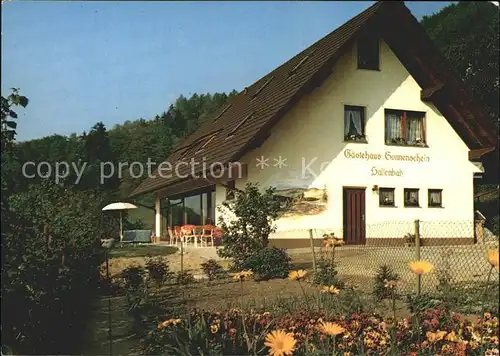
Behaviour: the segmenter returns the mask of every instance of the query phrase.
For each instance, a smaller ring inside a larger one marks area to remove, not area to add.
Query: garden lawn
[[[175,253],[179,250],[175,247],[163,245],[149,244],[131,244],[129,243],[122,246],[118,243],[110,250],[110,258],[127,258],[136,257],[157,256],[164,256]]]

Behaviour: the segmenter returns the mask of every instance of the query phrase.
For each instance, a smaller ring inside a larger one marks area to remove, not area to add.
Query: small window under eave
[[[239,123],[229,132],[226,138],[227,139],[233,136],[238,129],[254,115],[253,111],[252,113],[248,115]]]
[[[357,65],[358,69],[373,70],[380,70],[380,42],[379,37],[371,34],[365,34],[358,39],[357,46]]]

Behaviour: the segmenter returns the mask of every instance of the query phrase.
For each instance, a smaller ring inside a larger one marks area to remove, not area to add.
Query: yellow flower
[[[334,336],[341,334],[345,331],[345,329],[339,325],[335,323],[329,322],[324,322],[320,324],[319,328],[321,332],[327,335]]]
[[[341,246],[345,244],[345,241],[344,241],[340,239],[335,239],[334,245],[337,246]]]
[[[291,271],[289,274],[289,279],[294,280],[300,280],[304,278],[307,274],[307,271],[303,270],[294,270],[296,271]]]
[[[214,334],[218,332],[219,328],[220,327],[216,324],[212,324],[210,327],[212,333]]]
[[[323,245],[326,247],[337,246],[341,246],[345,244],[345,242],[341,239],[334,237],[332,238],[325,238],[323,241]]]
[[[431,343],[439,341],[443,339],[447,333],[446,331],[439,331],[438,329],[438,331],[434,333],[429,331],[426,333],[427,339]]]
[[[291,333],[287,333],[282,330],[274,330],[266,335],[264,344],[269,347],[269,355],[273,356],[277,356],[292,355],[295,348],[296,341]]]
[[[325,293],[334,294],[336,295],[340,294],[340,289],[337,288],[333,286],[324,286],[321,291],[321,293]]]
[[[487,257],[489,262],[492,266],[499,267],[499,250],[495,249],[496,250],[488,250],[487,253]]]
[[[458,339],[454,331],[451,331],[446,337],[446,339],[447,341],[456,342],[458,341]]]
[[[243,271],[235,273],[232,274],[233,279],[235,279],[239,280],[244,279],[253,275],[253,272],[250,270],[243,270]]]
[[[168,320],[161,322],[163,323],[158,324],[158,328],[162,328],[170,325],[174,325],[174,326],[182,322],[182,320],[180,319],[168,319]]]
[[[419,275],[421,275],[430,272],[434,267],[430,262],[423,260],[419,260],[417,261],[413,261],[409,263],[409,264],[411,271]]]

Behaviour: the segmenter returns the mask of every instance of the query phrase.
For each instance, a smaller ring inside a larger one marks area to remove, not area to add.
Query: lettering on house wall
[[[344,157],[350,159],[356,159],[370,161],[380,161],[384,160],[393,161],[399,161],[421,163],[425,163],[430,162],[430,157],[424,154],[417,153],[408,155],[409,154],[400,154],[394,153],[390,151],[386,151],[382,154],[383,153],[373,153],[366,150],[364,151],[356,151],[349,149],[344,149]]]
[[[390,169],[373,167],[371,169],[371,175],[374,176],[393,176],[402,177],[403,175],[403,170],[401,169]]]

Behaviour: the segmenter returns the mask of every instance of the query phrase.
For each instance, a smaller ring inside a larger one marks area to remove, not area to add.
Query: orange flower
[[[158,328],[163,328],[167,326],[172,325],[174,326],[182,322],[182,320],[180,319],[171,319],[167,320],[162,322],[163,323],[158,324]]]
[[[282,330],[274,330],[266,335],[264,344],[269,347],[269,355],[273,356],[277,356],[292,355],[295,350],[295,346],[296,342],[292,333],[287,333]]]
[[[438,331],[434,333],[429,331],[426,333],[427,339],[431,343],[439,341],[443,339],[447,333],[446,331],[439,331],[438,329]]]
[[[319,327],[319,329],[322,333],[327,335],[334,336],[341,334],[346,330],[338,324],[330,322],[322,322]]]
[[[446,337],[446,339],[447,341],[456,342],[458,341],[458,339],[454,331],[451,331]]]
[[[325,238],[323,241],[324,246],[326,247],[337,246],[341,246],[345,244],[345,243],[342,239],[334,237],[330,237],[332,238]]]
[[[291,271],[289,274],[289,279],[294,280],[300,280],[304,278],[307,274],[307,271],[303,270],[294,270],[296,271]]]
[[[321,293],[325,293],[334,294],[336,295],[340,294],[340,289],[337,288],[333,286],[324,286],[321,291]]]
[[[219,328],[220,327],[216,324],[212,324],[210,327],[212,333],[214,333],[214,334],[218,332]]]
[[[497,267],[498,269],[499,265],[499,250],[495,249],[496,250],[488,250],[487,253],[488,262],[493,266]]]
[[[430,262],[423,260],[419,260],[417,261],[413,261],[409,263],[409,264],[411,271],[419,275],[421,275],[430,272],[434,267]]]
[[[253,275],[253,272],[250,270],[244,270],[242,271],[237,273],[233,273],[232,275],[233,279],[237,279],[239,280],[244,279]]]

